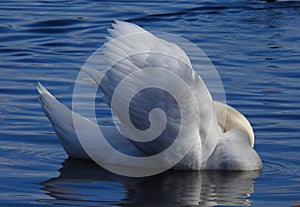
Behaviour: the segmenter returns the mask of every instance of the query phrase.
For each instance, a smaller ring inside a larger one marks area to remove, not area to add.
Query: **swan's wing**
[[[199,160],[199,152],[201,155],[201,142],[199,147],[200,133],[202,141],[207,137],[212,137],[217,138],[220,134],[214,113],[211,96],[201,78],[194,72],[190,61],[185,52],[176,45],[159,38],[134,24],[120,21],[116,21],[112,29],[108,30],[111,36],[105,45],[103,51],[108,67],[104,74],[98,73],[90,69],[86,71],[99,83],[104,94],[107,104],[111,106],[114,112],[121,122],[120,127],[121,131],[127,136],[136,140],[141,139],[141,134],[144,136],[156,134],[156,130],[165,125],[165,117],[158,113],[148,114],[153,108],[160,108],[165,112],[167,119],[166,127],[155,141],[144,143],[133,141],[135,145],[148,154],[159,153],[173,142],[181,127],[189,128],[190,132],[187,136],[193,136],[198,146],[196,151],[194,150],[192,159]],[[193,95],[187,91],[182,91],[182,85],[170,77],[170,73],[178,76],[191,90]],[[189,126],[182,125],[181,114],[183,107],[187,113],[185,116],[189,120]],[[177,97],[171,96],[168,90],[161,90],[153,87],[154,83],[161,83],[163,88],[171,89]],[[129,105],[129,113],[130,119],[128,119],[128,112],[125,107],[128,97],[135,94]],[[181,109],[176,99],[185,100]],[[207,147],[213,149],[215,140],[210,143]],[[112,100],[116,100],[116,104],[112,106]],[[141,90],[145,85],[150,86]],[[192,99],[196,97],[196,104]],[[142,130],[145,133],[136,133]],[[117,89],[123,89],[117,93]],[[152,127],[155,130],[147,130]],[[152,122],[149,122],[149,117]]]
[[[53,127],[59,138],[64,149],[70,157],[74,158],[85,159],[91,159],[85,151],[82,146],[78,138],[78,133],[80,130],[80,135],[82,135],[82,139],[85,139],[92,143],[96,139],[97,142],[102,141],[97,139],[98,135],[99,126],[95,123],[88,119],[74,112],[73,112],[61,103],[44,87],[39,82],[37,89],[40,95],[39,99],[43,110],[45,114],[51,122]],[[123,137],[121,140],[119,133],[112,127],[106,126],[108,127],[101,126],[102,132],[110,137],[110,141],[113,146],[120,151],[124,153],[136,156],[142,156],[143,154],[131,144],[128,140]],[[120,164],[118,163],[113,163],[114,160],[117,161],[118,159],[113,159],[110,155],[113,155],[115,153],[103,153],[108,149],[102,149],[106,145],[99,143],[100,148],[95,149],[101,153],[101,158],[102,162],[112,164]],[[76,126],[78,131],[75,131],[74,120],[75,118],[77,123]]]
[[[108,29],[111,36],[106,39],[110,40],[104,44],[103,52],[107,65],[107,69],[108,71],[102,81],[100,86],[107,97],[107,101],[110,106],[111,97],[114,93],[115,88],[123,78],[134,72],[148,68],[155,67],[168,70],[180,75],[185,81],[190,82],[190,84],[198,78],[194,72],[189,59],[184,52],[176,45],[159,38],[158,38],[149,32],[134,24],[121,21],[117,21],[113,25],[113,29]],[[137,80],[133,80],[133,84],[137,84]]]

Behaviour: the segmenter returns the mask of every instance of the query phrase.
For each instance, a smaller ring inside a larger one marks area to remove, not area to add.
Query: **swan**
[[[115,149],[130,156],[139,157],[147,157],[160,152],[165,148],[171,146],[174,141],[173,135],[182,133],[183,141],[174,151],[162,158],[162,162],[167,163],[183,149],[188,149],[180,161],[170,164],[169,168],[181,170],[218,170],[239,171],[258,170],[262,169],[262,161],[254,148],[254,133],[249,121],[238,111],[229,105],[213,100],[205,84],[192,68],[192,64],[184,51],[175,44],[162,39],[134,24],[116,20],[112,28],[107,30],[111,36],[107,38],[103,51],[106,63],[112,68],[105,75],[100,71],[90,68],[84,69],[99,86],[104,95],[104,100],[116,115],[119,122],[119,127],[109,126],[101,126],[101,130]],[[42,84],[38,83],[37,88],[42,109],[50,121],[64,149],[69,157],[88,160],[92,159],[90,152],[87,152],[78,136],[78,129],[84,137],[85,142],[89,144],[93,154],[100,162],[115,165],[135,166],[135,162],[118,160],[104,142],[99,144],[100,149],[93,146],[99,125],[93,121],[71,110],[58,101]],[[139,94],[129,107],[125,103],[131,92],[144,84],[149,84],[154,87],[161,83],[179,97],[179,104],[167,92],[162,91],[157,94],[152,89]],[[127,84],[122,93],[114,94],[120,81],[127,79]],[[184,87],[189,87],[190,93],[186,93],[182,88],[177,86],[176,77],[184,81]],[[157,130],[161,132],[156,140],[147,140],[147,136],[153,135]],[[152,108],[162,108],[165,113],[163,116]],[[187,115],[182,114],[180,110],[184,110]],[[129,111],[130,116],[129,120],[126,106]],[[134,72],[136,76],[129,76]],[[171,80],[172,73],[175,79]],[[184,118],[186,122],[179,120]],[[75,127],[74,118],[77,123]]]

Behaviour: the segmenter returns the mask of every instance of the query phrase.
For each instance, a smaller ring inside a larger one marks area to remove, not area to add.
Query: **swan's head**
[[[232,107],[226,104],[220,102],[214,101],[214,106],[219,126],[220,126],[224,133],[234,128],[236,128],[247,134],[249,138],[250,143],[253,148],[254,144],[254,135],[253,130],[249,122],[244,115],[243,115],[238,111]]]

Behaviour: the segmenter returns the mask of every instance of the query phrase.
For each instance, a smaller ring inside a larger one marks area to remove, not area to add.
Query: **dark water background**
[[[218,205],[287,206],[300,205],[300,34],[300,1],[288,1],[269,3],[262,1],[184,1],[106,1],[78,0],[42,1],[1,0],[0,5],[0,190],[0,206],[116,206],[120,205],[139,206],[146,203],[162,206],[179,204],[209,206]],[[106,28],[111,26],[113,19],[120,19],[135,23],[147,29],[177,34],[191,41],[201,48],[212,60],[221,76],[227,96],[227,102],[235,107],[248,117],[253,126],[256,137],[256,148],[264,163],[262,174],[253,172],[237,173],[205,172],[167,172],[157,176],[145,178],[126,178],[109,173],[91,162],[68,160],[49,122],[40,109],[35,86],[39,80],[65,104],[70,106],[73,86],[80,68],[91,54],[105,42]]]

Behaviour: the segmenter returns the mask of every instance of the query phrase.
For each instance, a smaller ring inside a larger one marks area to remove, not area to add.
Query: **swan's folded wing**
[[[120,21],[116,21],[112,29],[107,30],[111,36],[106,39],[110,40],[104,45],[103,52],[107,65],[106,69],[99,72],[94,71],[90,68],[85,69],[99,84],[104,94],[104,98],[106,102],[117,116],[120,121],[119,127],[125,136],[131,139],[134,139],[133,144],[149,155],[156,154],[167,148],[174,140],[182,128],[188,128],[189,132],[183,136],[189,137],[193,137],[198,146],[198,150],[194,150],[191,160],[195,160],[199,161],[199,154],[201,154],[201,142],[208,137],[213,137],[206,148],[210,151],[215,147],[215,140],[220,134],[219,129],[213,129],[218,127],[213,109],[212,99],[208,90],[201,78],[195,72],[192,68],[191,62],[183,50],[176,45],[165,40],[159,38],[134,24]],[[148,136],[154,139],[157,134],[157,139],[146,144],[137,140]],[[150,113],[151,109],[160,108],[165,112],[166,117],[160,113]],[[182,121],[182,110],[186,111],[184,115],[188,121],[184,124]],[[182,89],[187,85],[189,90]],[[160,133],[161,128],[165,126],[164,130]],[[129,110],[125,108],[128,106]]]
[[[159,38],[149,32],[134,24],[121,21],[117,21],[113,25],[113,29],[108,29],[111,36],[106,39],[110,40],[104,44],[103,52],[107,65],[106,74],[102,80],[100,86],[108,99],[107,101],[109,105],[113,94],[116,87],[123,78],[139,70],[153,67],[167,70],[179,75],[184,80],[190,84],[198,80],[198,76],[194,72],[189,59],[183,50],[176,45]],[[133,84],[137,84],[135,79]]]

